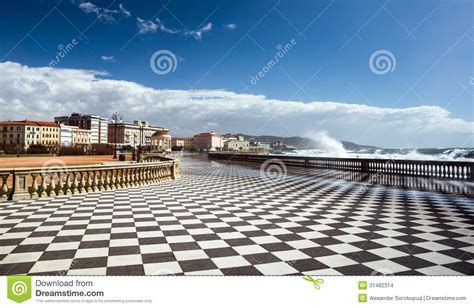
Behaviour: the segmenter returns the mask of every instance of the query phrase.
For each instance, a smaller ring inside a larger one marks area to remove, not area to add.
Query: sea
[[[339,148],[335,151],[332,151],[335,149],[320,149],[298,150],[292,153],[285,153],[288,155],[308,156],[317,157],[328,157],[351,158],[362,158],[385,159],[425,160],[439,160],[443,161],[447,160],[454,161],[474,161],[474,148],[421,148],[383,149],[365,148],[360,150],[352,151]]]

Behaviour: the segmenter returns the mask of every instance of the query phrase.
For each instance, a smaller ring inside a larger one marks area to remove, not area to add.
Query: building
[[[87,129],[83,129],[78,127],[74,127],[72,133],[72,146],[75,147],[81,147],[86,148],[90,146],[91,145],[92,135],[92,131]]]
[[[25,121],[12,121],[0,122],[0,145],[4,147],[7,146],[12,146],[14,147],[19,146],[26,150],[32,145],[42,145],[51,149],[55,149],[59,146],[60,140],[60,129],[59,125],[53,122],[23,120]]]
[[[271,148],[269,143],[256,142],[254,141],[255,142],[250,142],[249,149],[249,151],[259,153],[265,154],[270,152]]]
[[[193,145],[195,149],[202,151],[213,151],[222,149],[223,145],[223,141],[221,136],[217,135],[217,133],[213,132],[205,132],[194,136],[193,141]]]
[[[65,124],[60,124],[60,143],[61,147],[72,147],[73,141],[73,130],[74,126],[64,125]]]
[[[151,137],[151,150],[155,152],[171,151],[171,141],[172,139],[170,135],[168,130],[162,130],[155,132]]]
[[[193,138],[191,137],[172,137],[171,142],[171,147],[178,147],[185,150],[192,150],[194,149],[193,142]]]
[[[108,141],[108,122],[107,118],[101,117],[96,115],[76,113],[73,113],[69,116],[62,116],[54,118],[55,122],[60,124],[78,127],[82,129],[91,130],[91,144],[106,144]]]
[[[226,151],[249,151],[249,141],[245,141],[236,139],[234,140],[229,140],[225,142],[224,143],[223,149]]]
[[[63,147],[79,147],[88,148],[91,144],[92,135],[92,131],[87,129],[82,129],[76,126],[62,125],[61,123],[60,128],[60,145]]]
[[[108,142],[113,145],[117,142],[117,148],[120,148],[124,146],[129,146],[136,147],[140,145],[144,145],[147,146],[152,144],[152,135],[160,131],[168,131],[162,127],[154,126],[151,125],[146,121],[135,120],[133,123],[108,123]]]

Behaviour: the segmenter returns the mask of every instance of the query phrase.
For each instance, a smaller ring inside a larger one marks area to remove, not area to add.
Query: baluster
[[[84,173],[87,177],[84,184],[84,190],[85,192],[89,192],[91,188],[92,183],[91,180],[91,173],[87,171],[84,172]]]
[[[91,191],[93,191],[94,192],[98,190],[98,182],[97,173],[96,171],[92,171],[91,174],[94,177],[92,178]]]
[[[8,194],[9,190],[8,188],[7,181],[9,176],[8,174],[6,175],[2,175],[2,185],[0,191],[0,200],[8,200]]]
[[[104,175],[104,171],[101,170],[97,172],[98,179],[97,190],[100,191],[106,190],[106,188],[104,188],[104,181],[103,177]],[[107,181],[107,175],[105,175],[105,181]]]
[[[102,170],[104,171],[100,171],[100,178],[102,181],[102,186],[101,190],[106,191],[111,190],[111,186],[110,188],[111,183],[111,179],[110,170]]]
[[[117,189],[123,188],[122,187],[123,178],[122,180],[123,175],[122,173],[122,169],[117,169],[116,172],[116,178],[115,185]]]
[[[56,172],[55,172],[49,175],[49,177],[50,181],[49,186],[47,190],[48,192],[48,196],[53,197],[54,197],[58,194],[56,194],[56,189],[55,178]]]
[[[73,177],[71,190],[73,195],[77,194],[79,193],[78,186],[77,176],[77,172],[72,172],[72,177]]]
[[[80,179],[78,187],[79,192],[81,193],[85,192],[85,180],[84,176],[85,172],[81,171],[79,172],[80,178]]]
[[[32,180],[32,184],[30,194],[32,198],[39,198],[40,196],[38,190],[38,184],[36,179],[38,175],[39,174],[31,174]]]
[[[124,169],[122,170],[123,176],[123,182],[122,184],[123,188],[128,188],[129,186],[129,169]]]
[[[113,170],[107,170],[106,173],[109,173],[110,177],[110,180],[107,187],[107,188],[111,187],[109,188],[113,190],[116,188],[115,185],[115,171]]]

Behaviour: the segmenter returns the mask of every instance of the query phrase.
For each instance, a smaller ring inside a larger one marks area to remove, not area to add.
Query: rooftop
[[[59,124],[55,123],[56,122],[44,121],[38,121],[26,120],[23,120],[19,121],[6,121],[0,122],[0,125],[27,125],[38,126],[42,126],[59,127]]]

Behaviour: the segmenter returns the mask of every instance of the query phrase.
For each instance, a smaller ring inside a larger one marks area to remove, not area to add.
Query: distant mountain
[[[268,143],[272,143],[277,141],[281,141],[287,145],[293,146],[300,150],[309,149],[317,149],[319,146],[318,142],[312,139],[304,137],[283,137],[267,135],[259,136],[255,136],[242,134],[238,134],[243,136],[247,140]],[[340,141],[346,150],[353,151],[359,151],[365,149],[377,149],[377,147],[365,145],[360,145],[352,142],[344,141]]]

